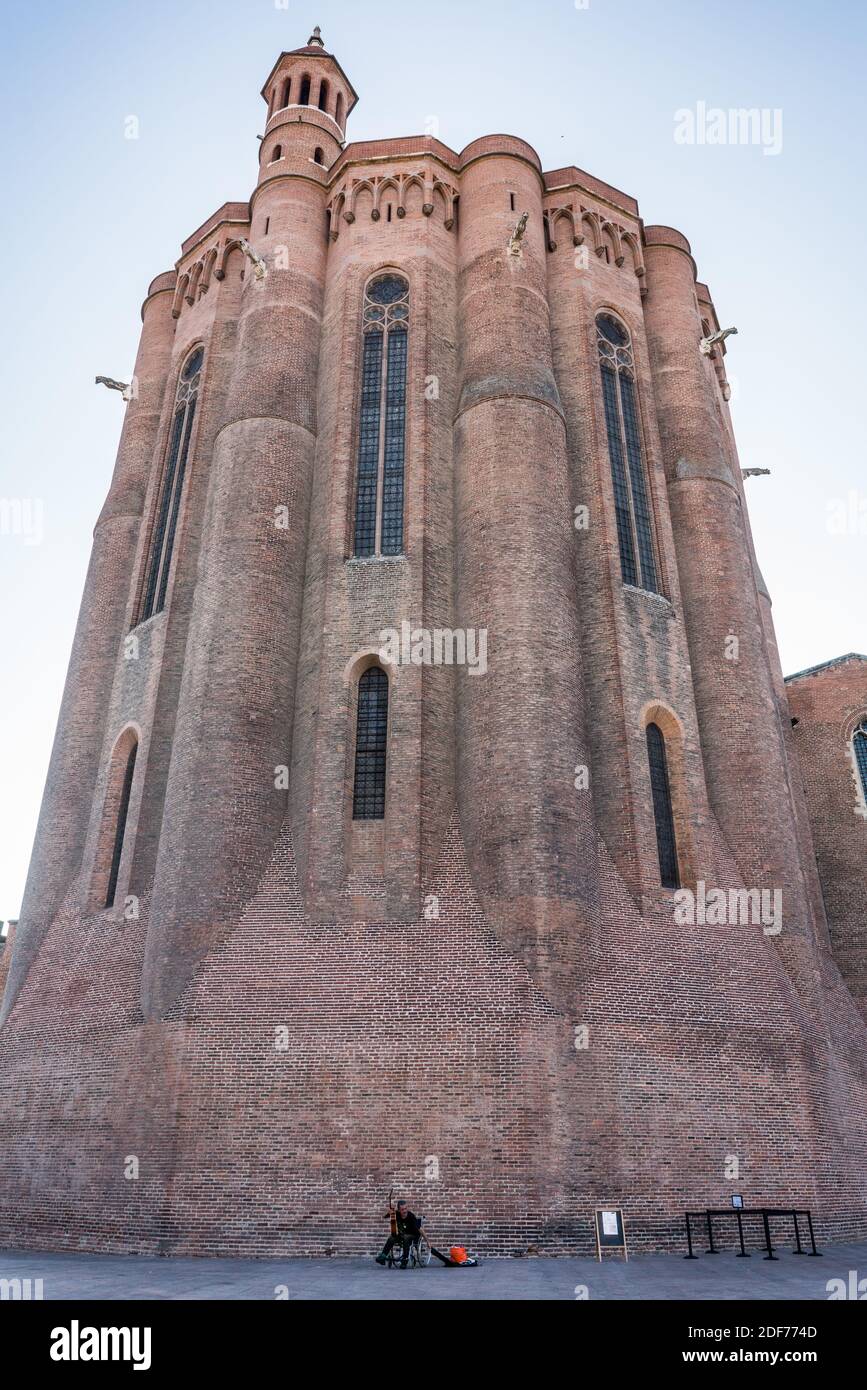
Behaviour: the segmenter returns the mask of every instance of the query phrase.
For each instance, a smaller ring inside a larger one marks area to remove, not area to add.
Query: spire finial
[[[324,49],[324,44],[322,39],[320,26],[316,25],[314,29],[313,33],[308,40],[308,46],[315,46]]]

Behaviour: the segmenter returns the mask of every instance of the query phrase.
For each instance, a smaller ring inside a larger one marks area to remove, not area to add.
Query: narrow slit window
[[[376,665],[363,672],[358,684],[355,761],[353,799],[353,820],[378,820],[384,818],[385,802],[388,711],[388,679],[384,670]]]
[[[651,723],[646,727],[646,735],[661,884],[668,889],[680,887],[677,852],[668,767],[664,737],[658,725]]]
[[[653,536],[653,525],[642,445],[633,356],[629,334],[623,325],[611,315],[604,314],[597,318],[597,345],[602,381],[603,400],[622,578],[624,583],[653,592],[660,591]]]
[[[355,506],[354,551],[355,557],[392,556],[403,553],[404,519],[406,404],[408,359],[409,287],[404,278],[388,273],[373,281],[366,290],[362,320],[363,348]]]
[[[136,622],[142,622],[161,611],[164,607],[182,497],[202,369],[204,351],[200,348],[194,351],[183,368],[179,379],[166,459],[153,523],[141,602]]]
[[[116,825],[110,869],[105,902],[105,908],[114,907],[120,865],[124,844],[131,791],[135,769],[138,742],[134,742],[129,751],[125,768],[118,807]]]

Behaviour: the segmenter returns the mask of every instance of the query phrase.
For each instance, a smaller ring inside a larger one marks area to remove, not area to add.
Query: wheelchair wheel
[[[431,1259],[431,1248],[426,1238],[422,1236],[419,1241],[415,1252],[417,1265],[423,1268],[429,1266]]]

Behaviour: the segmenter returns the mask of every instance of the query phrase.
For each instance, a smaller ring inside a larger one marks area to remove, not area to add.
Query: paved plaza
[[[627,1263],[608,1255],[602,1265],[590,1258],[538,1258],[489,1260],[474,1269],[450,1269],[435,1263],[424,1270],[387,1269],[361,1258],[259,1260],[170,1258],[14,1251],[0,1253],[0,1280],[42,1279],[44,1299],[179,1300],[270,1300],[280,1296],[296,1300],[572,1300],[579,1296],[592,1299],[737,1300],[828,1300],[830,1280],[842,1279],[848,1289],[867,1277],[867,1242],[824,1247],[822,1259],[795,1255],[787,1248],[779,1250],[780,1260],[768,1263],[757,1250],[746,1260],[727,1252],[686,1262],[681,1255],[634,1255]]]

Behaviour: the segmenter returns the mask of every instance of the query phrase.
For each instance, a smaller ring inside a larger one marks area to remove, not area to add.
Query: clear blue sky
[[[264,107],[257,93],[279,51],[303,44],[317,22],[361,96],[348,130],[352,140],[418,133],[437,116],[440,138],[457,150],[484,132],[516,132],[537,148],[546,169],[573,162],[637,197],[645,221],[670,223],[686,233],[724,321],[739,326],[726,363],[737,389],[733,409],[743,466],[771,467],[772,476],[747,483],[759,559],[771,590],[784,668],[787,673],[867,645],[867,518],[857,525],[857,507],[867,511],[863,421],[865,389],[865,6],[858,0],[662,0],[593,0],[582,10],[571,0],[439,0],[435,3],[322,0],[280,8],[271,0],[71,0],[58,4],[6,7],[4,15],[2,163],[7,187],[3,326],[6,356],[0,387],[5,430],[0,497],[42,501],[43,538],[0,534],[3,794],[0,804],[0,919],[17,916],[96,516],[108,485],[124,408],[118,395],[93,387],[95,373],[129,379],[137,345],[140,304],[150,278],[174,264],[182,240],[225,200],[246,198],[254,185]],[[676,110],[709,106],[782,109],[783,152],[769,158],[756,146],[681,145],[674,140]],[[829,526],[829,506],[852,495],[855,521],[840,535]],[[138,141],[124,139],[124,121],[133,114],[141,123]]]

